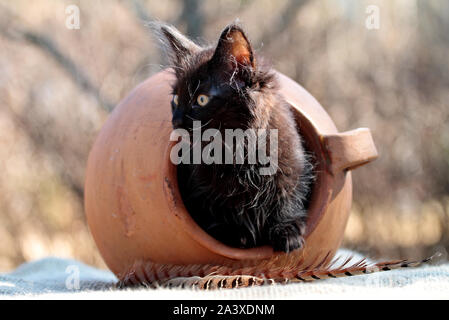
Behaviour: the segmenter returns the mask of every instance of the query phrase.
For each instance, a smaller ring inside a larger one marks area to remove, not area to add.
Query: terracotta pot
[[[91,232],[106,264],[119,278],[123,277],[123,271],[137,260],[146,259],[156,262],[181,264],[202,263],[232,264],[240,260],[260,260],[282,255],[267,246],[249,249],[238,249],[224,245],[207,234],[195,223],[186,210],[179,193],[176,175],[176,168],[169,159],[171,145],[169,138],[171,131],[170,86],[173,76],[166,70],[149,78],[135,89],[115,108],[102,129],[89,155],[85,186],[85,211]],[[300,131],[306,142],[306,147],[313,152],[318,165],[316,182],[313,189],[308,216],[306,242],[305,247],[290,254],[293,259],[300,259],[309,267],[326,257],[331,259],[340,245],[349,214],[352,198],[351,170],[376,158],[377,154],[369,129],[360,129],[340,134],[329,116],[315,99],[297,83],[279,73],[281,90],[285,98],[295,112]]]

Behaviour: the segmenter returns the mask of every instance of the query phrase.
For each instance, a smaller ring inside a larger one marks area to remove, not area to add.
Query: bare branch
[[[17,24],[19,17],[2,6],[2,10],[14,18],[1,25],[0,32],[9,39],[17,41],[23,41],[31,44],[38,48],[48,55],[53,58],[53,60],[61,66],[66,73],[75,83],[80,89],[95,98],[103,109],[109,112],[114,108],[114,104],[108,101],[101,96],[99,88],[92,83],[81,67],[76,64],[71,58],[62,52],[54,41],[48,36],[23,27],[18,27]],[[10,22],[14,19],[15,23]],[[23,22],[21,25],[25,25]]]
[[[197,39],[203,37],[204,25],[204,16],[201,9],[201,5],[199,0],[185,0],[183,3],[183,10],[179,18],[179,23],[186,23],[187,27],[186,33],[190,38]]]
[[[267,30],[261,37],[261,41],[266,44],[275,39],[286,30],[287,30],[294,21],[298,13],[310,0],[291,0],[280,15],[278,15],[277,22],[273,23],[273,27]]]
[[[140,0],[133,0],[131,1],[125,1],[124,3],[128,5],[129,5],[133,12],[137,17],[140,20],[145,23],[152,21],[153,19],[149,13],[146,7],[142,1]]]

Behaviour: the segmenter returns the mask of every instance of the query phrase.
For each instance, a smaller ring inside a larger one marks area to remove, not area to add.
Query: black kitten
[[[230,164],[205,164],[178,164],[178,177],[180,190],[185,206],[196,222],[207,232],[218,240],[230,246],[246,248],[269,244],[277,251],[287,252],[303,247],[306,215],[305,205],[312,179],[312,166],[305,154],[295,121],[289,107],[278,92],[275,74],[271,69],[257,62],[250,44],[242,29],[234,24],[229,25],[222,33],[215,47],[203,48],[192,42],[171,26],[156,23],[155,28],[160,34],[160,38],[167,47],[177,79],[173,85],[172,118],[173,127],[186,129],[191,137],[194,131],[194,121],[201,121],[201,130],[216,129],[224,138],[226,129],[277,129],[277,150],[272,146],[273,136],[265,137],[270,156],[277,155],[274,171],[270,174],[262,174],[260,169],[268,165],[257,163],[238,163],[235,158]],[[238,146],[247,153],[252,146],[243,140],[231,147],[231,155],[235,157]],[[203,147],[206,142],[199,142]],[[246,153],[243,159],[248,160]]]

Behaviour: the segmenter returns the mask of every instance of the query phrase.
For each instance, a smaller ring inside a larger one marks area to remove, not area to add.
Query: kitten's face
[[[172,122],[174,128],[182,128],[189,129],[193,128],[193,121],[201,121],[201,125],[205,128],[243,128],[247,127],[253,113],[254,103],[247,93],[247,89],[252,85],[252,75],[255,71],[255,65],[251,47],[245,35],[239,27],[232,25],[224,30],[219,40],[216,48],[208,49],[203,49],[197,46],[178,32],[173,27],[162,26],[161,30],[166,41],[169,45],[177,79],[173,86],[172,111],[173,115]]]

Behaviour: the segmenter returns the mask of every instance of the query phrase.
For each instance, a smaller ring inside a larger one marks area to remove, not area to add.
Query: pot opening
[[[239,248],[229,246],[217,240],[200,227],[188,212],[184,205],[178,185],[178,173],[177,166],[171,162],[169,158],[171,148],[176,143],[172,143],[167,150],[168,166],[165,176],[175,193],[169,201],[177,203],[170,206],[173,212],[183,223],[184,230],[188,233],[201,244],[211,250],[223,256],[235,259],[257,259],[268,258],[273,255],[273,250],[270,246],[266,246],[250,248]],[[323,186],[327,186],[325,174],[325,166],[324,155],[321,145],[320,136],[310,121],[296,109],[292,107],[293,114],[297,123],[299,133],[303,139],[304,150],[309,154],[314,165],[315,178],[312,184],[307,203],[307,225],[305,239],[312,232],[325,210],[328,200],[324,192],[318,192]]]
[[[291,106],[291,109],[296,121],[299,133],[303,140],[303,147],[308,154],[313,165],[314,180],[311,185],[306,205],[307,213],[307,221],[306,238],[315,228],[325,210],[328,201],[326,193],[322,190],[326,190],[329,185],[326,166],[326,156],[322,148],[321,137],[310,120],[295,108]]]

